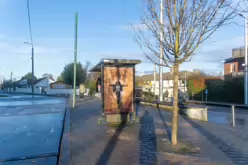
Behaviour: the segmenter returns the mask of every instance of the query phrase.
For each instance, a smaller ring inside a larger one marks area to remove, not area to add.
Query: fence
[[[207,101],[207,99],[208,99],[206,94],[203,92],[195,94],[193,93],[189,93],[188,95],[188,99],[191,100],[203,101]]]
[[[46,91],[46,94],[53,95],[58,95],[63,94],[67,95],[71,94],[69,95],[73,94],[73,89],[52,89],[48,88]],[[21,93],[30,93],[32,92],[31,88],[16,88],[14,92],[13,90],[12,92]],[[40,90],[36,88],[34,90],[35,95],[36,94],[42,94]],[[76,95],[79,95],[79,89],[76,89]]]

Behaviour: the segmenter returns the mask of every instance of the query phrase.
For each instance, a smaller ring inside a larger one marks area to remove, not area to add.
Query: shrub
[[[95,82],[87,82],[86,87],[87,88],[89,89],[89,95],[91,95],[91,96],[95,94],[96,90],[96,86]]]
[[[188,92],[192,93],[192,92],[196,94],[196,93],[200,93],[201,91],[205,90],[206,86],[205,84],[205,80],[202,78],[198,78],[196,79],[188,80],[188,84],[187,82],[188,87],[186,88],[188,88]]]
[[[143,100],[150,102],[155,102],[156,100],[156,96],[151,92],[141,92],[141,96]]]
[[[208,92],[208,100],[210,101],[227,102],[234,103],[238,103],[243,104],[244,102],[244,78],[242,77],[235,77],[237,78],[232,78],[224,80],[220,80],[212,82],[207,84]]]

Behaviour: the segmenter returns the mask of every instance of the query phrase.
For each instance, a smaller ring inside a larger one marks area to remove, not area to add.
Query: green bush
[[[143,100],[150,102],[155,102],[156,100],[156,96],[151,92],[141,92],[141,96]]]
[[[232,78],[224,80],[220,80],[212,82],[207,82],[208,96],[208,101],[227,102],[234,103],[238,103],[243,104],[244,102],[244,78],[242,77],[235,77],[237,78]]]
[[[90,89],[89,90],[89,95],[93,96],[95,94],[96,90],[96,86],[95,82],[87,82],[86,84],[86,88]]]

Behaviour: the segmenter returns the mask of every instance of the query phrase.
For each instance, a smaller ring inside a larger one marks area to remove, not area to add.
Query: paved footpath
[[[171,152],[165,147],[169,140],[171,129],[171,113],[166,111],[147,106],[138,106],[139,123],[130,125],[121,125],[118,127],[109,127],[97,123],[98,119],[101,115],[101,105],[99,100],[87,98],[85,101],[79,101],[77,107],[71,110],[71,165],[123,165],[141,165],[145,164],[150,165],[196,165],[219,164],[228,165],[235,164],[239,165],[248,164],[248,143],[245,142],[248,140],[248,131],[244,129],[232,128],[229,126],[192,120],[179,116],[179,141],[189,142],[198,148],[201,153],[189,154],[182,154]]]

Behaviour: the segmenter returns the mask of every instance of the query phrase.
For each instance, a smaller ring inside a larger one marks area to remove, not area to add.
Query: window
[[[236,72],[236,64],[233,64],[233,72]]]
[[[230,64],[230,70],[231,74],[232,72],[236,72],[236,64]]]

